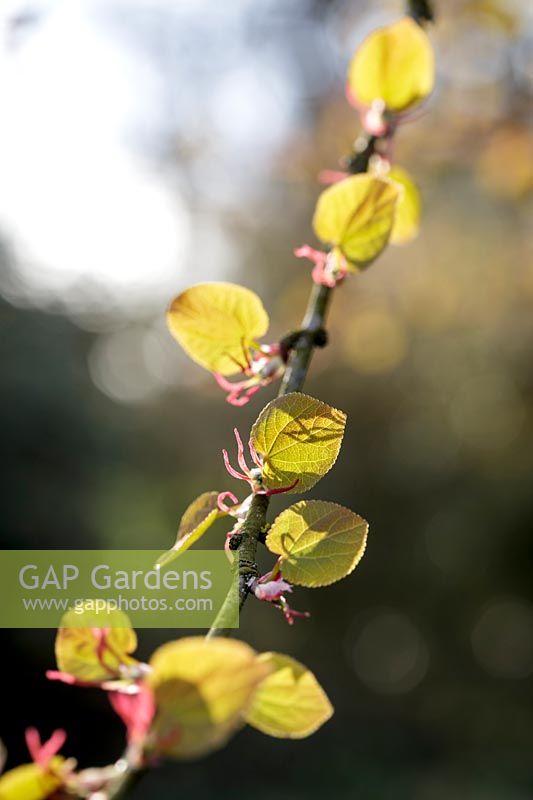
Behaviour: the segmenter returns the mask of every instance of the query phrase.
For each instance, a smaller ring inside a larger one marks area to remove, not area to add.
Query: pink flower
[[[120,717],[126,726],[128,742],[130,744],[138,744],[144,740],[149,730],[154,717],[156,708],[153,694],[149,687],[144,684],[138,684],[138,690],[134,692],[109,691],[109,699],[112,707]]]
[[[226,400],[231,404],[237,406],[244,406],[255,393],[281,376],[285,368],[285,364],[279,344],[258,346],[248,351],[243,347],[244,364],[236,362],[246,379],[232,382],[219,373],[213,373],[216,381],[221,388],[228,393]]]
[[[243,480],[249,483],[253,494],[264,494],[268,496],[289,491],[297,485],[298,478],[290,486],[273,489],[266,489],[263,484],[263,470],[264,466],[262,456],[256,452],[255,448],[251,439],[249,441],[249,447],[250,455],[255,467],[250,469],[247,464],[244,453],[244,444],[236,427],[234,433],[237,444],[237,458],[239,466],[242,472],[235,470],[230,463],[228,453],[225,448],[222,452],[226,469],[231,476],[239,480]],[[230,493],[222,493],[219,497],[219,502],[221,497],[230,496]]]
[[[291,608],[288,604],[284,597],[280,597],[278,608],[282,611],[282,612],[286,620],[289,625],[293,625],[295,618],[310,618],[310,612],[301,612]]]
[[[25,733],[26,743],[32,760],[37,764],[45,771],[49,769],[51,760],[59,751],[62,747],[66,739],[66,733],[63,729],[58,729],[54,731],[49,740],[42,744],[40,735],[36,728],[30,726]]]
[[[312,261],[315,265],[312,274],[313,281],[318,284],[333,288],[344,279],[348,271],[347,263],[345,258],[336,248],[327,253],[313,248],[308,245],[304,245],[294,250],[294,254],[300,258],[306,258]]]
[[[385,107],[387,106],[382,99],[377,98],[368,106],[360,102],[350,89],[349,84],[346,84],[345,92],[348,103],[358,111],[362,126],[368,135],[383,139],[390,139],[393,135],[398,125],[417,119],[425,113],[424,109],[407,110],[399,112],[393,112]]]
[[[319,171],[318,178],[319,182],[323,184],[333,184],[343,180],[351,175],[349,172],[334,170],[326,170],[328,169]]]
[[[253,591],[256,597],[260,600],[271,602],[279,600],[285,592],[292,592],[292,586],[280,577],[275,580],[262,583],[258,580],[254,587]]]
[[[290,607],[284,595],[287,592],[292,592],[292,588],[291,584],[284,580],[280,572],[276,571],[280,567],[275,567],[273,571],[250,583],[250,588],[258,600],[269,602],[281,611],[289,625],[294,624],[294,619],[298,617],[307,618],[310,616],[309,612],[300,612],[295,610]],[[269,580],[274,574],[278,575],[275,579]]]
[[[143,677],[148,669],[147,665],[130,658],[117,652],[109,639],[111,628],[90,628],[93,639],[95,665],[99,664],[104,674],[102,678],[95,680],[83,680],[68,672],[55,670],[46,670],[46,677],[51,680],[56,680],[71,685],[86,687],[100,687],[104,689],[111,689],[116,687],[117,683],[122,684],[135,681]],[[111,656],[114,663],[111,667],[106,659],[106,655]]]

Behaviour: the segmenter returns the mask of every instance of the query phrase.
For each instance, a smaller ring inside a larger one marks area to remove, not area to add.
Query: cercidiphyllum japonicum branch
[[[71,684],[98,686],[108,692],[113,707],[125,724],[129,744],[123,758],[108,767],[78,771],[74,761],[58,755],[66,736],[59,729],[43,744],[36,730],[27,729],[27,742],[33,762],[0,776],[0,799],[13,800],[44,800],[53,794],[118,800],[146,767],[163,757],[190,758],[210,752],[246,723],[273,737],[296,738],[310,735],[332,715],[332,705],[311,672],[290,657],[274,653],[258,654],[243,642],[225,638],[252,589],[259,600],[277,601],[272,585],[320,587],[347,576],[357,564],[366,546],[366,522],[348,509],[321,501],[301,501],[280,514],[268,529],[267,548],[278,557],[285,577],[258,585],[257,544],[265,541],[270,494],[295,490],[299,479],[303,492],[315,484],[303,465],[319,461],[332,445],[322,438],[317,451],[279,484],[268,469],[265,414],[278,400],[262,411],[252,431],[250,449],[255,468],[246,467],[241,440],[237,435],[240,474],[228,464],[230,474],[250,483],[253,495],[230,509],[223,501],[232,492],[206,492],[185,511],[175,547],[161,559],[164,565],[194,542],[220,513],[236,516],[238,522],[228,539],[229,549],[238,555],[234,563],[240,590],[229,593],[207,638],[187,637],[160,646],[146,665],[132,657],[138,640],[127,620],[104,629],[72,627],[62,620],[56,641],[57,670],[48,677]],[[293,403],[326,405],[301,394],[315,347],[325,346],[326,319],[333,292],[349,273],[365,268],[383,249],[389,238],[396,243],[409,241],[418,225],[417,193],[405,171],[391,166],[391,140],[398,125],[408,120],[410,109],[430,93],[433,79],[432,53],[421,25],[433,17],[428,0],[408,0],[409,17],[370,35],[355,55],[349,72],[350,100],[359,113],[364,132],[343,164],[345,173],[329,173],[338,184],[321,193],[312,226],[326,251],[304,247],[296,254],[314,260],[313,285],[301,329],[273,345],[258,345],[268,326],[268,317],[258,297],[248,290],[228,284],[205,284],[183,293],[171,307],[170,316],[185,306],[188,323],[200,295],[195,319],[208,320],[206,305],[219,321],[226,314],[236,325],[218,325],[215,336],[204,328],[196,339],[190,329],[172,331],[192,357],[215,374],[233,406],[244,405],[260,388],[281,377],[279,396],[290,425],[301,419]],[[337,450],[328,454],[322,474],[329,470],[336,459],[345,421],[343,413],[329,407],[328,427],[336,425]],[[405,191],[394,189],[396,216],[390,218],[391,187],[399,184]],[[246,379],[235,385],[224,376],[235,374],[237,366]],[[331,568],[332,538],[340,545]],[[275,678],[282,671],[284,691],[294,692],[289,699]],[[310,550],[301,544],[306,535],[313,539]],[[369,243],[380,240],[379,247],[368,254]],[[295,718],[286,712],[300,702]],[[193,714],[194,723],[187,728],[187,714]],[[226,701],[237,696],[240,700],[234,707]],[[376,57],[385,50],[389,51],[386,59]],[[312,538],[319,530],[320,543]],[[278,715],[271,715],[277,701]],[[366,211],[357,217],[361,204]],[[183,698],[179,687],[187,687]]]
[[[238,575],[238,598],[233,591],[229,593],[213,625],[207,635],[210,638],[216,636],[231,636],[239,613],[242,609],[251,590],[252,582],[259,576],[256,560],[257,546],[264,537],[269,501],[266,495],[255,495],[249,512],[241,530],[242,538],[237,551],[239,558],[236,567]],[[328,310],[336,284],[332,286],[314,282],[312,286],[308,304],[297,340],[292,344],[278,396],[302,390],[305,382],[314,350],[317,345],[316,337],[317,331],[326,331],[326,320]],[[343,160],[348,174],[355,175],[367,172],[373,157],[379,156],[382,149],[386,151],[394,134],[395,126],[390,124],[380,136],[369,133],[355,141],[353,154]]]

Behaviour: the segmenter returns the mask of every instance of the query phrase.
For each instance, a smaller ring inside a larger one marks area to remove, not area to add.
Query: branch
[[[238,613],[243,607],[250,592],[250,582],[259,575],[256,560],[257,547],[263,536],[269,503],[269,498],[265,495],[256,494],[253,499],[249,512],[241,529],[242,539],[237,552],[239,557],[235,562],[235,580],[238,580],[238,595],[231,589],[225,599],[217,616],[206,638],[217,636],[229,636],[238,623]],[[334,289],[313,283],[306,312],[295,342],[291,340],[291,351],[278,396],[302,390],[306,378],[313,353],[315,348],[324,346],[326,334],[325,325],[328,308]],[[346,167],[350,173],[355,174],[367,171],[370,159],[382,140],[374,135],[357,140],[354,154],[346,160]]]
[[[250,581],[260,576],[256,562],[257,544],[265,528],[269,499],[265,494],[255,494],[246,518],[239,532],[241,540],[234,564],[234,580],[238,582],[238,589],[236,593],[234,584],[228,593],[214,622],[206,637],[209,638],[216,636],[229,636],[234,628],[238,625],[239,613],[245,602],[249,593]]]

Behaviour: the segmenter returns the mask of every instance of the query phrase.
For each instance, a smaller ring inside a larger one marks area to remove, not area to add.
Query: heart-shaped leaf
[[[378,29],[369,35],[356,52],[349,68],[348,77],[349,88],[356,101],[365,106],[369,106],[376,100],[383,101],[387,109],[394,112],[400,112],[410,108],[428,96],[433,89],[435,71],[433,50],[426,33],[411,19],[406,17],[391,25]]]
[[[173,547],[157,559],[156,566],[161,567],[166,566],[195,543],[223,513],[219,511],[217,503],[218,491],[204,492],[188,506],[181,519],[175,543]]]
[[[281,557],[281,569],[284,578],[291,583],[311,588],[329,585],[345,577],[352,572],[364,553],[368,528],[367,522],[354,512],[335,503],[311,500],[299,502],[282,512],[274,521],[267,536],[266,545],[271,552]]]
[[[184,291],[173,300],[167,313],[167,321],[170,331],[190,357],[208,370],[226,375],[239,373],[247,357],[247,348],[267,332],[269,318],[258,296],[253,292],[239,285],[213,282],[196,285]]]
[[[251,438],[256,451],[263,459],[263,483],[267,489],[277,489],[287,487],[297,481],[291,492],[305,492],[329,471],[335,462],[341,446],[346,420],[345,414],[321,401],[300,393],[290,393],[274,400],[262,410],[251,431]]]
[[[313,225],[316,235],[325,243],[338,247],[353,269],[363,268],[371,263],[384,249],[392,231],[399,192],[398,188],[393,182],[367,174],[350,176],[329,187],[319,196],[313,220]]]
[[[253,696],[252,703],[246,714],[246,722],[267,735],[280,738],[303,738],[312,734],[332,716],[333,708],[327,696],[311,671],[297,661],[285,655],[270,652],[259,655],[257,661],[268,665],[271,670],[270,674],[262,681]]]

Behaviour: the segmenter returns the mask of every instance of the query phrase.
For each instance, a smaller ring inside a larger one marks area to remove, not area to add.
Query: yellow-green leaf
[[[430,41],[422,28],[411,19],[407,17],[389,26],[378,29],[369,35],[356,52],[349,68],[348,77],[349,88],[357,101],[367,107],[377,100],[382,100],[388,110],[395,112],[404,111],[427,97],[433,89],[435,68],[433,51]]]
[[[7,772],[0,777],[0,800],[45,800],[61,786],[62,782],[53,772],[45,772],[38,764],[22,764]],[[63,760],[60,756],[53,759],[54,767],[58,767]]]
[[[154,723],[155,749],[159,753],[181,759],[198,757],[224,744],[228,737],[244,724],[244,714],[258,685],[270,671],[268,665],[258,662],[254,650],[242,642],[223,638],[208,640],[202,637],[189,637],[165,644],[154,653],[150,662],[152,670],[147,679],[155,695],[157,711]]]
[[[325,723],[333,715],[333,708],[327,696],[311,671],[297,661],[285,655],[269,652],[258,655],[258,662],[269,665],[271,672],[260,684],[253,697],[252,703],[246,714],[246,722],[267,735],[280,738],[303,738],[309,736]]]
[[[101,629],[95,628],[95,613],[90,611],[77,612],[71,608],[63,617],[56,637],[55,650],[57,664],[60,671],[70,674],[80,681],[99,682],[121,677],[123,667],[134,665],[138,662],[129,655],[137,648],[137,638],[126,614],[119,610],[107,609],[107,619],[112,627]],[[88,627],[78,627],[85,621]],[[102,618],[101,612],[97,617]]]
[[[370,174],[362,174],[349,177],[329,187],[319,196],[313,220],[313,226],[317,237],[325,243],[339,247],[353,269],[365,267],[373,261],[384,249],[391,234],[399,192],[397,185],[386,179],[379,178]]]
[[[390,239],[391,244],[401,245],[412,241],[418,235],[421,210],[421,200],[418,188],[407,171],[400,167],[396,166],[389,171],[389,179],[403,187],[399,197],[392,231]]]
[[[298,482],[290,491],[295,492],[305,492],[330,470],[337,458],[343,437],[346,420],[345,414],[321,401],[300,393],[290,393],[272,401],[262,410],[251,431],[252,441],[257,453],[263,457],[263,481],[266,489],[277,489],[290,486],[297,478]]]
[[[268,549],[281,557],[281,569],[284,578],[291,583],[311,588],[329,585],[345,577],[351,573],[362,557],[365,550],[368,526],[366,521],[350,510],[334,503],[322,501],[300,501],[283,512],[275,519],[269,531],[266,542]]]
[[[206,369],[226,375],[236,374],[245,360],[246,349],[258,338],[266,333],[269,321],[268,316],[258,296],[253,292],[241,286],[229,283],[213,283],[197,284],[183,292],[173,300],[167,313],[167,321],[170,331],[191,358]]]
[[[157,560],[156,566],[161,567],[167,565],[194,544],[223,513],[219,511],[217,503],[218,491],[204,492],[190,504],[182,516],[174,546]]]

